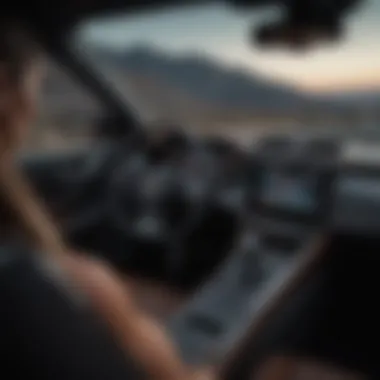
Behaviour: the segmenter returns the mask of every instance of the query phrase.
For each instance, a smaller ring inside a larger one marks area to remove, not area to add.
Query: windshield
[[[79,27],[74,36],[74,43],[93,65],[111,84],[117,91],[136,107],[140,116],[151,125],[174,124],[195,132],[208,134],[225,133],[244,141],[260,133],[291,131],[301,132],[314,130],[339,133],[343,135],[360,131],[377,131],[380,114],[377,105],[380,99],[380,26],[379,22],[380,4],[377,0],[369,0],[347,20],[348,34],[343,41],[328,45],[324,45],[305,53],[298,52],[261,50],[249,41],[251,27],[276,14],[276,8],[260,12],[244,13],[216,4],[209,6],[159,10],[152,13],[125,14],[121,13],[88,21]]]

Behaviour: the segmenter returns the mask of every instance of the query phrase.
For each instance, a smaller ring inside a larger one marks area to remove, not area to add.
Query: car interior
[[[146,1],[100,0],[56,2],[50,5],[35,0],[16,11],[32,30],[48,58],[101,105],[98,119],[94,121],[95,139],[90,145],[20,155],[19,162],[32,184],[43,197],[71,245],[109,262],[128,283],[138,304],[166,328],[184,362],[197,368],[213,368],[219,379],[295,379],[265,372],[265,363],[295,358],[349,371],[369,379],[380,378],[377,344],[380,338],[375,293],[377,277],[380,219],[380,192],[372,190],[380,185],[380,161],[359,153],[360,148],[366,150],[366,145],[353,139],[307,136],[270,136],[261,138],[254,146],[243,147],[224,137],[199,137],[165,121],[156,136],[136,114],[133,108],[70,43],[69,37],[80,23],[91,18],[121,12],[136,13],[157,7],[182,7],[187,1]],[[324,2],[316,0],[248,1],[228,1],[230,7],[255,9],[278,2],[284,9],[284,19],[255,30],[254,38],[262,44],[283,44],[299,50],[316,39],[345,38],[340,25],[357,3],[353,0]],[[304,30],[301,39],[295,31]]]

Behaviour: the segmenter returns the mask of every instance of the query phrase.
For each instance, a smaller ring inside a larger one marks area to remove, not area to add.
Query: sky
[[[77,38],[83,41],[105,46],[124,49],[140,44],[151,45],[168,52],[181,55],[190,53],[205,54],[224,64],[243,68],[262,75],[283,81],[309,91],[332,91],[380,88],[380,0],[365,0],[359,11],[353,14],[346,22],[348,32],[346,39],[337,44],[323,46],[304,54],[282,50],[274,51],[261,50],[248,42],[251,25],[256,25],[275,15],[276,9],[252,13],[241,12],[217,3],[203,6],[158,10],[152,13],[120,14],[88,21],[79,28]]]

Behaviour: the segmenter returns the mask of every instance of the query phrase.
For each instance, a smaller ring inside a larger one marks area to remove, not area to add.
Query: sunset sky
[[[137,44],[152,45],[175,54],[186,54],[190,52],[205,53],[219,61],[231,65],[245,68],[264,75],[277,78],[303,88],[315,91],[326,90],[380,88],[380,0],[367,0],[358,13],[353,14],[347,21],[348,37],[337,45],[321,47],[309,53],[300,54],[283,51],[269,52],[259,50],[247,42],[251,25],[264,20],[268,13],[240,13],[219,4],[173,10],[157,11],[151,14],[131,15],[121,15],[90,23],[82,28],[82,36],[88,41],[123,49]]]

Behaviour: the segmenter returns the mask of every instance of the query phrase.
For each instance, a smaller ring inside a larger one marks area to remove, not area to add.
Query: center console
[[[332,164],[314,160],[314,166],[308,165],[312,160],[298,156],[289,157],[284,149],[284,145],[280,145],[282,154],[270,157],[257,155],[254,162],[256,182],[252,183],[249,217],[233,251],[227,260],[197,294],[169,323],[168,328],[184,359],[188,364],[198,366],[215,366],[232,350],[251,329],[260,329],[260,324],[274,312],[273,307],[286,296],[292,285],[300,280],[300,276],[312,268],[323,251],[319,246],[322,227],[326,218],[334,172]]]
[[[241,341],[246,336],[248,331],[259,329],[262,323],[277,312],[273,308],[276,302],[284,300],[288,295],[289,289],[300,280],[300,275],[312,269],[321,251],[317,248],[319,235],[308,232],[300,240],[298,236],[292,238],[292,234],[286,235],[283,229],[279,229],[279,234],[272,229],[274,239],[258,230],[246,231],[246,236],[242,236],[238,246],[231,256],[209,282],[186,305],[169,323],[168,328],[184,360],[190,365],[198,367],[209,366],[217,366]]]

